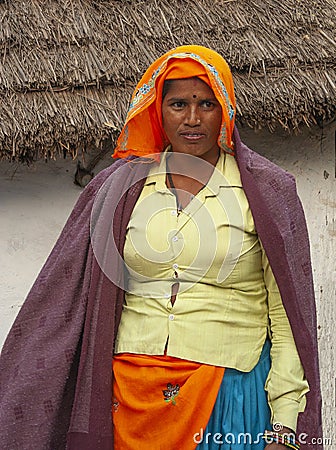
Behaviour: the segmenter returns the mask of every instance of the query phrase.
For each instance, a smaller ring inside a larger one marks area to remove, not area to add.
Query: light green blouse
[[[221,153],[215,169],[206,186],[195,196],[181,213],[177,214],[176,197],[166,186],[166,158],[169,152],[162,154],[161,163],[151,169],[129,222],[124,250],[124,257],[129,272],[127,292],[115,348],[116,353],[126,352],[142,354],[163,355],[165,351],[171,356],[213,365],[234,368],[248,373],[257,363],[268,332],[272,339],[272,366],[265,385],[272,413],[273,423],[278,422],[295,430],[298,413],[305,408],[305,393],[309,390],[274,276],[257,235],[248,202],[241,184],[239,169],[233,156]],[[179,281],[179,289],[174,306],[170,301],[172,286]]]

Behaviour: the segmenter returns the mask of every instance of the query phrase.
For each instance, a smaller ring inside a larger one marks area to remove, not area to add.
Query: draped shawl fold
[[[116,208],[113,218],[113,234],[117,249],[122,254],[127,224],[146,177],[150,165],[130,157],[117,162],[97,175],[82,193],[57,242],[31,290],[6,340],[0,359],[0,425],[2,450],[58,450],[66,448],[70,450],[113,450],[113,435],[111,413],[112,372],[111,367],[114,341],[121,315],[124,293],[118,280],[111,281],[98,263],[90,237],[90,217],[94,202],[99,192]],[[307,398],[306,411],[299,416],[298,433],[306,433],[312,437],[321,437],[321,402],[319,380],[315,306],[308,236],[305,220],[293,177],[286,172],[242,144],[235,128],[233,139],[243,186],[249,201],[257,230],[268,257],[279,287],[310,388]],[[111,253],[108,262],[113,272],[122,274],[121,260]],[[302,445],[302,449],[323,449],[318,445]],[[133,185],[126,193],[122,193],[123,185]],[[104,201],[101,208],[104,213]]]

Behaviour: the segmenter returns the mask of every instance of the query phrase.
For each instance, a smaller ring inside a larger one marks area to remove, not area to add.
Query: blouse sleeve
[[[268,293],[269,325],[269,332],[272,344],[271,349],[271,367],[265,385],[265,389],[267,392],[269,405],[271,410],[271,424],[279,423],[286,427],[296,431],[297,420],[299,412],[303,412],[306,404],[306,394],[309,390],[309,385],[305,378],[303,368],[298,353],[286,312],[284,308],[278,287],[267,257],[262,248],[262,261],[265,285]]]

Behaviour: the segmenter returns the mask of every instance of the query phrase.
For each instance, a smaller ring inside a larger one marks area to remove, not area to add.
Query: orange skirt
[[[114,356],[113,365],[114,382],[113,389],[113,406],[112,413],[114,428],[114,450],[174,450],[178,449],[189,450],[195,449],[197,445],[193,437],[201,428],[205,429],[210,417],[224,373],[224,368],[197,363],[168,356],[160,356],[140,355],[123,353]]]

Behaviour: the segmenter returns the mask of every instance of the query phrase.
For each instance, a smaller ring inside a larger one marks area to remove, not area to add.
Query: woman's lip
[[[189,132],[183,132],[179,134],[184,138],[188,140],[197,140],[202,139],[205,135],[203,133]]]

